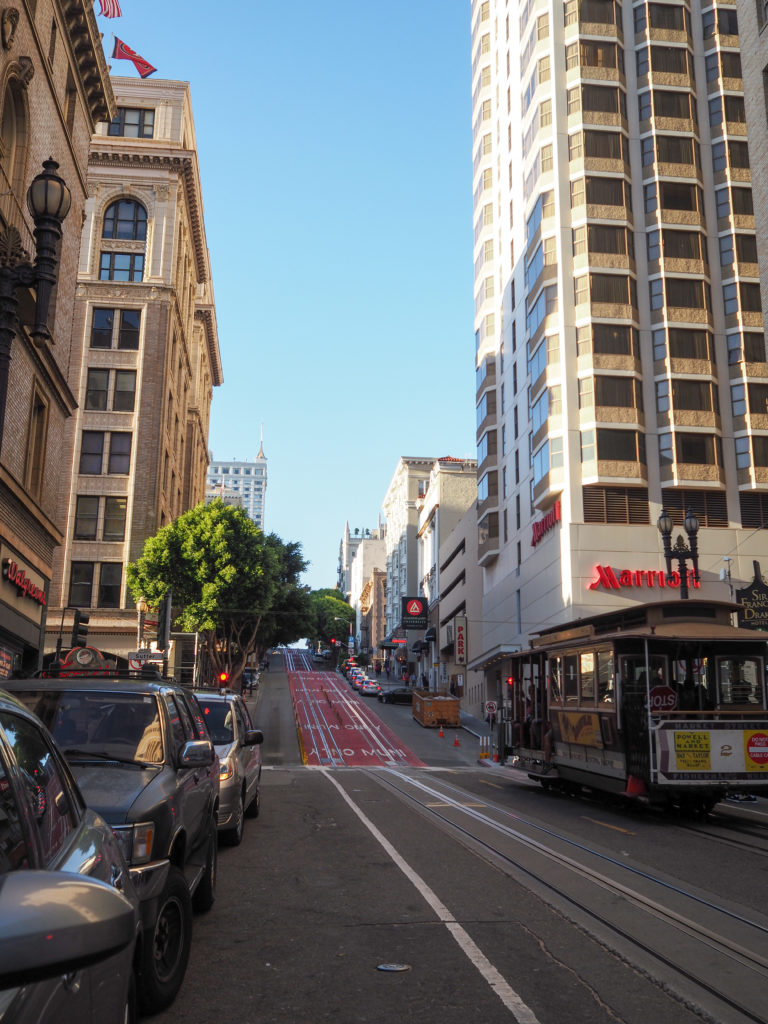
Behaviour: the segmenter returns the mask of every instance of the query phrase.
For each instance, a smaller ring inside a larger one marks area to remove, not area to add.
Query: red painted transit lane
[[[423,762],[403,744],[365,701],[333,672],[323,671],[289,671],[288,677],[304,763],[310,766],[341,767],[424,766]]]

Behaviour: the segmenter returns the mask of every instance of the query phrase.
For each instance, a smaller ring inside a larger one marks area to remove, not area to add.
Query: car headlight
[[[220,763],[220,782],[226,781],[232,777],[234,773],[234,768],[232,763],[227,760],[225,760]]]
[[[113,827],[113,829],[128,865],[138,865],[148,862],[151,858],[155,826],[153,822],[143,822],[132,825]]]

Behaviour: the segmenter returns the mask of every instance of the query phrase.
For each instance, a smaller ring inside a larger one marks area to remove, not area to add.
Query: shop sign
[[[428,610],[426,601],[420,597],[402,597],[401,616],[401,628],[406,629],[426,629],[428,625]]]
[[[458,665],[462,665],[466,664],[467,619],[466,616],[457,616],[454,620],[455,636],[454,659],[454,663]]]
[[[735,592],[736,600],[742,606],[738,612],[738,626],[759,630],[768,630],[768,588],[762,578],[759,562],[753,560],[754,578],[751,585]]]
[[[588,585],[589,589],[594,590],[602,587],[606,589],[639,588],[662,588],[669,587],[679,590],[681,579],[679,571],[675,569],[668,578],[663,570],[623,569],[617,572],[611,566],[595,565],[595,571],[596,577]],[[689,588],[698,589],[701,585],[701,580],[696,578],[692,569],[687,569],[686,574]]]
[[[556,500],[552,508],[542,519],[537,521],[532,524],[532,535],[531,544],[535,547],[538,543],[548,532],[552,530],[561,519],[561,504],[559,500]]]
[[[44,607],[47,603],[44,589],[35,584],[26,574],[25,570],[13,560],[8,558],[3,560],[3,576],[9,583],[13,584],[21,595],[37,602]]]

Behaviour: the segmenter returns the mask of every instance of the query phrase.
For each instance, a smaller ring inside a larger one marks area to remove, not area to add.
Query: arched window
[[[6,87],[3,99],[2,114],[0,120],[0,164],[4,172],[7,185],[18,195],[22,195],[25,178],[26,155],[28,136],[25,98],[22,86],[17,79],[11,78]]]
[[[110,239],[126,239],[142,241],[146,239],[147,215],[145,208],[135,200],[120,200],[113,203],[107,208],[104,218],[102,237]]]

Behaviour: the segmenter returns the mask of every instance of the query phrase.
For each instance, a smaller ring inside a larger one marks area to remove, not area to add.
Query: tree
[[[308,564],[302,555],[300,543],[284,543],[275,533],[266,536],[266,542],[276,556],[278,581],[271,606],[263,615],[257,632],[255,652],[259,660],[268,647],[277,644],[290,644],[301,638],[311,635],[314,619],[309,589],[300,585],[299,580]]]
[[[355,611],[342,597],[340,592],[327,589],[322,589],[312,592],[310,596],[315,618],[315,627],[312,635],[313,639],[327,645],[332,638],[341,640],[345,643],[350,630],[350,626],[355,620]]]
[[[270,542],[244,511],[216,500],[207,505],[200,504],[180,516],[146,541],[140,558],[127,566],[127,581],[134,600],[144,597],[150,605],[157,606],[169,588],[173,589],[174,612],[172,622],[183,631],[201,633],[215,673],[227,671],[233,681],[238,678],[255,646],[262,619],[271,609],[281,586],[281,567],[276,543]]]

